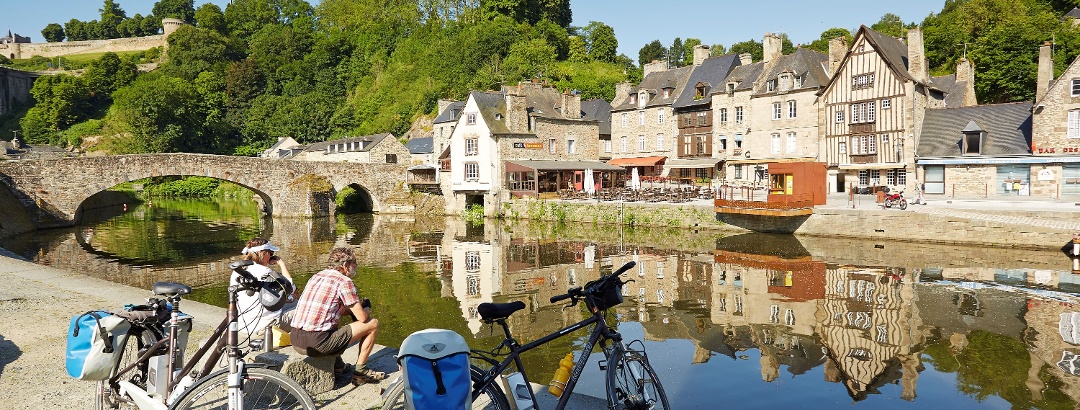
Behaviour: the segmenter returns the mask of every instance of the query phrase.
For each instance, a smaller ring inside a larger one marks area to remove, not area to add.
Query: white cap
[[[272,246],[269,242],[264,244],[250,248],[246,247],[242,250],[242,254],[247,254],[256,252],[264,250],[268,250],[274,252],[279,251],[279,248],[273,245]]]

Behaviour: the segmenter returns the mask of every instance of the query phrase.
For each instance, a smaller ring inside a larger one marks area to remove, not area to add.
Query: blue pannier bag
[[[108,378],[118,362],[125,344],[130,326],[128,321],[120,317],[104,311],[91,311],[76,316],[71,319],[67,336],[67,342],[65,364],[67,372],[71,377],[82,380],[103,380]]]
[[[413,410],[462,410],[471,408],[471,386],[469,356],[469,348],[464,338],[456,332],[442,329],[425,329],[411,334],[403,341],[399,350],[398,361],[402,368],[405,386],[406,408]]]

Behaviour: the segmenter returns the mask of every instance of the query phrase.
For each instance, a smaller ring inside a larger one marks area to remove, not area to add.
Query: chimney
[[[664,71],[668,69],[668,65],[667,61],[663,60],[653,60],[653,61],[643,66],[643,78],[654,72]]]
[[[909,28],[908,35],[907,53],[908,57],[908,70],[917,83],[925,84],[929,81],[928,66],[925,57],[925,51],[922,33],[920,27]]]
[[[581,119],[581,98],[577,90],[572,91],[568,89],[562,94],[562,99],[561,104],[563,117],[569,119]]]
[[[1048,90],[1050,84],[1053,80],[1053,67],[1052,46],[1050,42],[1045,42],[1040,46],[1038,63],[1036,101],[1041,101]]]
[[[610,102],[612,106],[616,106],[620,104],[627,99],[633,88],[632,84],[626,81],[616,84],[615,89],[615,95],[614,99]]]
[[[748,53],[743,53],[739,55],[739,60],[740,58],[741,65],[749,65],[753,63],[752,56],[752,54]]]
[[[840,68],[840,64],[847,52],[849,48],[846,37],[841,36],[834,38],[829,41],[829,47],[828,51],[829,59],[829,64],[828,68],[830,77],[836,75]]]
[[[957,62],[956,73],[956,79],[957,83],[963,82],[965,83],[963,92],[964,96],[961,103],[961,106],[973,106],[977,105],[977,101],[974,88],[974,70],[970,61],[966,58],[962,58]]]
[[[782,55],[782,41],[780,37],[775,34],[770,33],[766,33],[762,41],[763,47],[763,59],[762,61],[766,63],[774,61]]]
[[[711,53],[710,46],[701,44],[694,46],[693,51],[693,65],[697,66],[701,65],[703,61],[709,57]]]
[[[509,131],[515,133],[524,133],[528,131],[528,117],[526,97],[520,86],[516,90],[512,87],[508,88],[505,97],[506,113],[504,121]]]

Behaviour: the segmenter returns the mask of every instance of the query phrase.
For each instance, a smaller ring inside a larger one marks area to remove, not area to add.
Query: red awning
[[[630,166],[655,166],[659,163],[664,161],[667,157],[663,156],[650,156],[648,157],[626,158],[616,158],[608,161],[608,164],[612,165],[625,167]]]

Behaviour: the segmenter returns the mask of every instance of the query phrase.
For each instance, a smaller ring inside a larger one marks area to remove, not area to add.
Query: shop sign
[[[1054,181],[1054,176],[1053,171],[1049,169],[1043,169],[1038,172],[1037,177],[1038,181]]]
[[[543,149],[543,142],[513,142],[513,148],[518,149]]]

